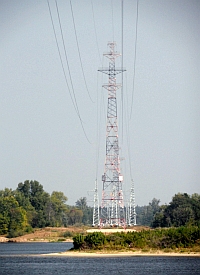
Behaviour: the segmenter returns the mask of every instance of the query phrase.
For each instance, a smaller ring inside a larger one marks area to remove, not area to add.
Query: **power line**
[[[130,135],[131,137],[130,132],[129,124],[128,113],[128,104],[127,89],[127,73],[126,76],[126,100],[125,102],[127,106],[127,109],[125,105],[125,107],[126,113],[125,111],[126,119],[125,117],[126,125],[125,123],[126,129],[127,144],[128,150],[128,158],[130,174],[131,179],[132,179],[132,175],[131,160],[131,154],[130,139]]]
[[[79,46],[77,33],[76,28],[74,16],[73,9],[72,5],[71,0],[70,0],[70,4],[72,16],[74,29],[75,33],[77,47],[79,55],[80,62],[83,76],[86,88],[87,91],[90,99],[94,104],[94,102],[91,97],[89,92],[86,80],[85,75],[83,68],[83,66],[80,52],[80,48]]]
[[[101,124],[101,120],[104,119],[106,125],[106,117],[105,104],[104,99],[103,86],[101,86],[101,90],[100,105],[98,109],[99,100],[98,91],[98,86],[99,72],[97,72],[97,134],[96,141],[97,139],[96,150],[96,179],[98,175],[99,162],[100,146],[100,141],[101,137],[100,133],[102,132],[100,129]],[[103,83],[103,74],[101,74],[101,83]],[[103,66],[104,60],[104,56],[102,59],[102,67],[105,67]]]
[[[74,98],[77,106],[78,109],[78,107],[77,103],[74,89],[72,79],[68,61],[66,49],[64,39],[62,28],[60,17],[57,1],[58,0],[55,0],[57,13],[59,21],[59,23],[61,34],[63,44],[65,55],[66,60],[69,73],[70,79],[71,84],[73,93],[74,94]],[[85,136],[88,142],[91,144],[91,143],[88,138],[83,125],[83,121],[82,120],[79,112],[78,111],[79,116],[78,114],[80,120],[81,126]]]
[[[47,1],[48,7],[50,15],[52,25],[55,38],[58,51],[61,64],[65,80],[66,83],[70,94],[70,97],[71,99],[76,112],[79,118],[83,132],[88,142],[91,144],[91,143],[88,138],[84,128],[82,119],[81,118],[77,103],[74,90],[70,72],[66,52],[65,44],[62,45],[64,46],[66,60],[67,62],[69,73],[72,87],[74,98],[75,99],[73,99],[69,85],[67,79],[63,62],[60,50],[56,33],[54,24],[51,10],[50,5],[48,0]],[[61,30],[62,40],[63,38],[63,43],[64,43],[63,35],[62,33],[62,29],[60,21],[59,11],[58,10],[57,1],[55,0],[56,4],[59,21],[60,26]]]
[[[58,52],[59,54],[59,56],[62,68],[65,80],[66,83],[70,94],[70,97],[74,106],[76,112],[79,117],[79,114],[78,107],[76,103],[74,103],[74,99],[73,99],[69,85],[67,79],[65,71],[64,66],[62,59],[60,50],[57,37],[54,24],[52,15],[50,5],[48,0],[47,1],[47,2],[49,10],[51,21],[52,25],[55,38]]]
[[[111,0],[112,16],[112,27],[113,39],[113,43],[114,41],[114,21],[113,8],[113,0]]]
[[[123,45],[124,47],[123,42],[124,36],[123,32],[124,22],[123,7],[123,0],[121,0],[121,54],[122,52],[121,65],[123,71]],[[121,75],[122,78],[121,79],[122,84],[121,89],[121,93],[122,109],[122,144],[123,142],[123,106],[124,108],[123,103],[123,72]]]
[[[99,109],[98,107],[99,103],[98,88],[98,71],[97,74],[97,101],[96,99],[97,103],[96,114],[97,115],[96,122],[97,129],[96,130],[96,178],[97,180],[98,172],[99,156],[99,131],[100,133],[99,128]]]
[[[136,26],[135,33],[136,31],[135,38],[135,46],[134,61],[134,65],[133,80],[133,88],[132,92],[131,107],[131,111],[130,118],[131,120],[133,105],[133,97],[135,90],[135,78],[136,66],[136,62],[137,48],[137,44],[138,28],[138,16],[139,4],[139,0],[137,0],[137,7],[136,22]]]
[[[66,61],[69,74],[71,84],[74,97],[76,104],[78,107],[77,103],[74,89],[71,75],[69,64],[67,54],[65,43],[63,33],[61,22],[60,17],[59,11],[58,7],[57,0],[55,0],[56,5],[57,15],[58,17],[60,30],[62,39],[63,46],[64,50],[65,56]]]
[[[100,53],[98,41],[97,36],[96,26],[94,13],[93,2],[92,0],[91,0],[92,12],[93,16],[93,20],[95,33],[96,43],[98,51],[99,58],[100,60],[100,64],[102,60]]]

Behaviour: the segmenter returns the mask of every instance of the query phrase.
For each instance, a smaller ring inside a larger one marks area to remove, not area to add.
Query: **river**
[[[0,275],[46,275],[61,275],[65,274],[69,275],[71,274],[75,275],[79,274],[96,275],[116,275],[120,274],[127,275],[133,274],[138,275],[184,275],[200,275],[200,257],[189,257],[145,256],[123,257],[111,257],[107,258],[101,257],[94,258],[88,257],[81,258],[77,257],[49,256],[42,256],[39,254],[58,252],[64,252],[72,247],[72,243],[0,243]]]

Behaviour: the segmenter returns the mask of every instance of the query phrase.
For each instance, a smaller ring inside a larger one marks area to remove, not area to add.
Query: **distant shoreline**
[[[68,239],[60,241],[56,239],[43,239],[45,238],[37,239],[29,239],[25,238],[22,236],[23,237],[12,238],[0,237],[0,243],[9,243],[7,242],[12,243],[50,243],[54,242],[67,243],[72,243],[73,241],[72,239]]]

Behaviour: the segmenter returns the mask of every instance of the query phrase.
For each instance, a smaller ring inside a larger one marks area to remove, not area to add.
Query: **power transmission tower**
[[[94,197],[93,212],[93,224],[91,225],[95,226],[98,226],[99,224],[99,205],[98,192],[97,179],[95,182]]]
[[[128,209],[128,224],[129,226],[136,225],[136,218],[135,203],[135,199],[134,184],[133,179],[131,183],[130,197],[130,201]]]
[[[116,42],[109,42],[108,45],[110,51],[103,55],[109,59],[109,67],[97,70],[108,75],[108,84],[102,85],[108,92],[107,118],[106,135],[106,155],[105,160],[104,173],[102,177],[103,186],[102,193],[101,209],[100,218],[100,224],[103,226],[109,225],[110,226],[124,226],[126,222],[125,221],[125,213],[123,195],[122,187],[123,177],[120,173],[119,144],[118,146],[118,133],[117,110],[117,103],[116,92],[122,85],[116,83],[116,76],[121,73],[125,72],[125,69],[115,67],[115,61],[121,54],[115,51]]]

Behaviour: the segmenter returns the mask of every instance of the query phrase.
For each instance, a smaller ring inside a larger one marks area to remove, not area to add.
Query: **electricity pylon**
[[[135,203],[135,199],[134,184],[133,180],[132,179],[131,185],[130,196],[130,200],[128,210],[128,224],[129,226],[136,225],[136,218]]]
[[[93,224],[91,225],[95,226],[98,226],[99,224],[99,205],[98,192],[97,179],[95,182],[94,197],[93,212]]]
[[[123,177],[120,172],[119,146],[118,141],[118,133],[117,110],[117,103],[116,92],[122,85],[116,83],[116,76],[121,73],[125,72],[125,69],[115,67],[115,61],[121,54],[115,51],[116,42],[108,42],[108,46],[111,50],[103,55],[109,59],[109,67],[97,70],[108,75],[108,83],[102,86],[108,91],[107,117],[106,136],[106,153],[104,171],[102,178],[103,185],[101,205],[100,222],[102,226],[125,226],[125,212],[124,207],[123,192],[122,187]]]

